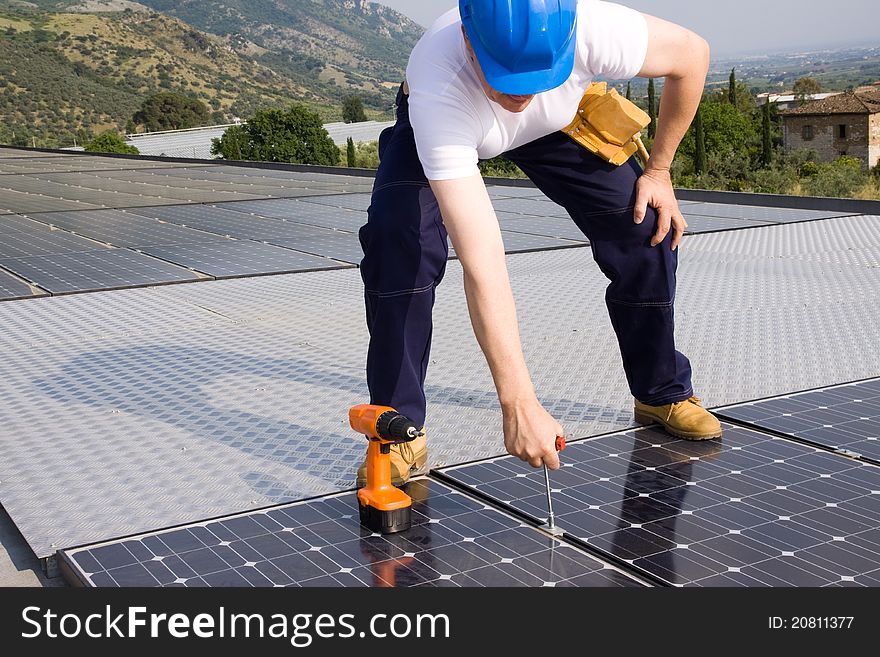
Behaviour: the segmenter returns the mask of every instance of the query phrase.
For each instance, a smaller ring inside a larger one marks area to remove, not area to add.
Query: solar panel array
[[[228,165],[218,162],[191,164],[92,155],[81,153],[41,153],[0,148],[0,217],[16,218],[6,224],[8,236],[0,252],[0,266],[9,280],[0,290],[0,300],[183,281],[292,272],[356,266],[363,257],[357,233],[365,222],[373,180],[367,177]],[[589,242],[565,211],[533,187],[490,186],[507,254],[586,246]],[[687,202],[681,204],[692,232],[707,232],[843,216],[839,213]],[[11,230],[21,219],[51,227],[51,231]],[[131,252],[104,254],[105,248],[126,249]],[[363,125],[359,129],[380,129],[387,125]]]
[[[557,524],[571,540],[664,585],[727,586],[880,586],[880,469],[760,432],[727,425],[720,441],[692,442],[678,440],[657,429],[644,429],[572,443],[563,454],[564,467],[551,475]],[[515,458],[507,457],[487,462],[444,469],[445,479],[540,521],[547,515],[543,475]]]
[[[83,585],[103,587],[136,586],[294,586],[399,587],[422,586],[641,586],[640,582],[616,568],[566,544],[542,534],[516,520],[433,480],[418,480],[407,486],[413,500],[413,526],[408,532],[387,536],[373,533],[359,526],[356,496],[351,493],[147,535],[63,553],[63,560]]]
[[[858,458],[880,465],[880,378],[867,381],[826,388],[721,408],[718,413],[731,420],[778,432]]]

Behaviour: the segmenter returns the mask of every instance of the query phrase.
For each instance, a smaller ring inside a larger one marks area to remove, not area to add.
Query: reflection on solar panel
[[[196,280],[198,276],[184,269],[126,249],[115,249],[107,248],[99,250],[46,256],[35,256],[19,258],[0,258],[0,265],[29,281],[55,294],[90,291],[155,284]]]
[[[26,284],[4,271],[0,270],[0,300],[8,300],[45,295],[45,293],[33,290]],[[5,236],[1,238],[5,240]]]
[[[88,586],[104,587],[135,586],[238,586],[242,587],[303,586],[400,587],[423,586],[479,587],[492,586],[640,586],[638,581],[574,548],[542,534],[433,480],[412,481],[407,490],[413,498],[413,529],[387,537],[364,530],[357,519],[355,495],[351,493],[205,523],[62,553],[69,576]]]
[[[191,244],[169,244],[144,247],[140,250],[148,254],[215,277],[231,277],[337,268],[345,265],[329,259],[256,242],[229,240],[214,240]]]
[[[669,584],[709,586],[818,586],[849,584],[880,586],[880,469],[759,432],[727,426],[721,441],[692,442],[677,440],[653,428],[572,443],[562,456],[565,467],[551,475],[557,524],[576,540]],[[522,462],[509,458],[444,470],[448,478],[539,519],[547,517],[542,475]]]
[[[737,421],[746,422],[759,428],[777,431],[826,447],[839,450],[880,463],[880,378],[869,381],[833,387],[722,408],[718,412],[725,417]]]

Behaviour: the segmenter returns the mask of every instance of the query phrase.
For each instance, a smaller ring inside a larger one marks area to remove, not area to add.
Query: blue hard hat
[[[489,85],[501,93],[517,95],[535,94],[558,87],[569,78],[573,69],[577,41],[576,34],[578,0],[459,0],[460,13],[465,30]]]

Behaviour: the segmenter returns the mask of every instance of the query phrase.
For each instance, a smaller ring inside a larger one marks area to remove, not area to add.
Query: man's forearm
[[[496,268],[473,273],[465,272],[464,284],[468,307],[474,332],[488,363],[502,406],[532,399],[535,395],[522,350],[514,300],[502,257]]]
[[[667,78],[662,95],[657,129],[648,166],[651,170],[666,170],[670,168],[676,152],[694,118],[702,96],[705,76],[701,77],[683,78]]]
[[[503,243],[499,225],[481,177],[477,175],[468,178],[449,181],[435,181],[431,183],[441,209],[445,223],[462,266],[468,307],[474,332],[489,365],[502,405],[512,404],[522,400],[531,401],[534,397],[534,391],[521,348],[515,305],[507,270]]]

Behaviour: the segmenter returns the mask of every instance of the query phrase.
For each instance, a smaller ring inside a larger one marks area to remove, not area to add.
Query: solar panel
[[[307,237],[295,239],[280,239],[268,240],[273,244],[283,246],[353,264],[359,264],[363,257],[363,253],[358,236],[354,234],[327,230],[325,234],[319,237]]]
[[[45,295],[45,293],[35,291],[25,283],[0,269],[0,300],[8,300]]]
[[[858,456],[880,464],[880,378],[869,381],[826,388],[818,390],[726,407],[718,409],[719,414],[734,421],[745,422],[756,427],[781,432],[815,444]]]
[[[493,207],[498,211],[545,217],[558,217],[569,218],[568,212],[560,206],[548,200],[538,200],[530,198],[516,198],[514,199],[501,199],[493,200]]]
[[[86,237],[119,247],[141,247],[158,244],[222,241],[220,236],[205,232],[190,229],[118,210],[62,212],[30,215],[32,218]]]
[[[846,583],[880,586],[880,469],[759,432],[727,425],[720,441],[692,442],[678,440],[657,429],[644,429],[572,443],[562,456],[564,467],[551,475],[558,526],[577,541],[665,583],[675,585],[720,586],[822,586]],[[540,520],[547,516],[543,474],[511,456],[492,461],[446,469],[443,476]]]
[[[196,280],[198,276],[179,267],[126,249],[105,249],[75,253],[0,259],[0,266],[54,294],[121,288],[145,285]]]
[[[845,216],[854,213],[756,206],[749,206],[713,203],[699,203],[689,205],[682,208],[683,213],[688,215],[693,214],[697,215],[723,217],[777,223],[782,223],[824,219]]]
[[[634,578],[560,541],[543,535],[508,516],[432,480],[418,480],[407,486],[413,502],[413,526],[408,532],[387,536],[372,533],[359,526],[355,494],[350,493],[146,535],[102,545],[64,551],[62,557],[82,584],[95,587],[166,586],[266,587],[285,586],[409,587],[414,586],[641,586]]]
[[[357,232],[367,221],[366,213],[339,208],[332,208],[306,202],[296,199],[271,199],[258,201],[247,201],[219,204],[215,205],[220,208],[267,217],[282,219],[329,228]]]
[[[529,187],[497,186],[489,185],[487,190],[491,198],[495,199],[508,198],[530,198],[548,200],[538,188]]]
[[[512,231],[569,240],[586,243],[588,241],[585,235],[577,226],[571,218],[526,216],[512,213],[498,212],[498,217],[501,227],[505,231]]]
[[[251,241],[224,240],[189,244],[169,244],[144,247],[139,250],[148,254],[215,277],[234,277],[251,275],[315,270],[341,267],[340,263],[324,258],[287,249]]]
[[[371,203],[372,194],[362,194],[351,194],[320,196],[316,196],[305,199],[305,202],[340,208],[344,208],[357,211],[366,212]]]
[[[584,246],[586,242],[576,242],[537,235],[502,230],[501,232],[506,253],[510,253],[580,246]]]
[[[299,239],[324,236],[329,232],[325,229],[294,222],[251,215],[208,205],[179,205],[171,206],[133,209],[128,212],[158,219],[175,224],[230,237],[270,242],[281,239]]]
[[[688,225],[687,233],[692,234],[730,230],[754,228],[761,226],[772,225],[771,222],[738,219],[734,218],[705,216],[688,214],[683,210],[684,217]]]
[[[0,258],[12,258],[92,251],[101,247],[96,242],[59,230],[52,230],[48,226],[13,215],[9,216],[3,215],[0,219]]]
[[[7,189],[0,189],[0,208],[11,212],[26,213],[87,209],[100,209],[100,205],[74,200],[68,200],[42,196],[38,194],[30,194]]]

